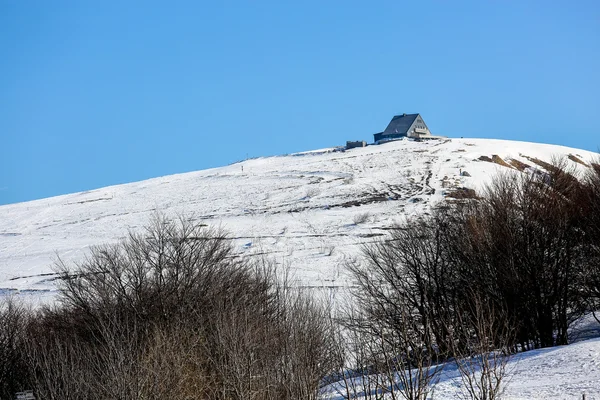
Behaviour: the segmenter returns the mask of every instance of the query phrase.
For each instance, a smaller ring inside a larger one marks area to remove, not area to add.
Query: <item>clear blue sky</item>
[[[557,1],[333,1],[170,1],[42,1],[0,0],[0,205],[228,164],[246,157],[281,154],[345,144],[348,139],[372,140],[372,134],[384,129],[393,114],[421,112],[433,133],[450,136],[501,138],[562,144],[596,151],[600,145],[600,4],[599,0]]]

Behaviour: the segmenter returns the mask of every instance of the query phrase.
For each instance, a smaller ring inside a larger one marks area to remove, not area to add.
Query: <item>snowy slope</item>
[[[329,149],[284,156],[254,159],[219,168],[163,177],[139,182],[0,207],[0,294],[17,293],[46,301],[52,300],[54,288],[52,264],[58,255],[67,263],[83,259],[91,245],[117,241],[130,230],[141,229],[157,209],[171,216],[182,212],[207,225],[224,227],[233,234],[237,253],[251,255],[267,253],[279,263],[289,266],[297,284],[334,296],[340,288],[350,283],[344,272],[343,261],[358,254],[361,244],[381,238],[395,221],[425,212],[436,202],[446,201],[446,195],[459,188],[480,188],[498,171],[539,168],[540,160],[549,161],[556,156],[571,156],[570,164],[580,170],[597,156],[593,153],[559,146],[510,141],[475,139],[450,139],[426,142],[401,141],[342,152]],[[584,391],[588,397],[600,399],[600,340],[592,339],[564,347],[519,354],[512,363],[511,381],[505,398],[522,399],[578,399]],[[449,369],[436,389],[436,399],[457,398],[460,383],[455,371]]]
[[[600,399],[600,338],[595,338],[569,345],[529,351],[515,355],[508,361],[502,395],[502,400],[581,400],[584,393],[586,400],[595,400]],[[431,399],[449,400],[468,399],[463,389],[463,384],[455,364],[451,363],[444,367],[436,378],[438,382],[433,388]],[[333,384],[323,389],[323,399],[332,400],[344,400],[338,384]]]
[[[593,159],[594,153],[559,146],[487,139],[451,139],[439,141],[417,142],[407,140],[341,152],[328,149],[284,156],[253,159],[219,168],[157,178],[139,182],[0,207],[0,291],[27,293],[37,296],[50,295],[53,288],[52,262],[58,257],[68,262],[80,260],[91,245],[117,241],[130,229],[138,229],[146,224],[154,211],[159,210],[167,214],[183,213],[212,226],[220,226],[233,233],[237,251],[248,254],[269,253],[278,263],[289,265],[298,285],[322,288],[333,293],[336,287],[348,285],[343,268],[344,260],[357,254],[361,244],[385,235],[387,228],[400,219],[426,211],[433,202],[444,201],[444,195],[458,187],[480,188],[497,170],[507,170],[511,167],[479,159],[496,155],[508,163],[511,158],[536,168],[533,158],[548,161],[554,156],[572,155],[586,163]],[[577,162],[568,161],[582,170],[586,167]],[[470,177],[460,176],[460,170],[468,172]]]

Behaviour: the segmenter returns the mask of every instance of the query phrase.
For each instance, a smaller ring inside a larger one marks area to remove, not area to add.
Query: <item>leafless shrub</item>
[[[51,399],[71,399],[90,398],[93,389],[89,377],[92,371],[92,347],[81,341],[75,332],[61,329],[59,320],[53,321],[52,317],[46,317],[49,313],[48,311],[40,312],[31,320],[27,329],[27,335],[22,351],[26,354],[27,366],[29,373],[29,389],[33,389],[36,398]]]
[[[321,190],[317,187],[309,187],[306,191],[305,197],[310,198],[312,198],[318,196],[321,192]]]
[[[423,344],[415,333],[414,319],[405,314],[399,317],[403,320],[397,323],[396,329],[391,329],[381,320],[373,320],[365,315],[359,307],[354,307],[351,313],[345,316],[343,323],[345,327],[336,342],[341,344],[337,351],[338,356],[344,368],[333,376],[336,382],[333,386],[338,395],[345,399],[363,398],[368,399],[426,399],[431,392],[441,365],[434,365],[432,355],[428,354]]]
[[[159,215],[143,234],[130,234],[127,240],[116,245],[96,247],[86,261],[71,269],[61,263],[58,267],[63,279],[59,306],[42,310],[29,324],[26,351],[29,367],[34,371],[30,381],[39,397],[51,399],[73,399],[77,398],[178,399],[200,398],[223,399],[277,399],[316,398],[321,380],[334,366],[335,360],[330,356],[331,338],[326,310],[303,293],[289,288],[266,259],[253,263],[233,256],[230,242],[223,233],[201,227],[184,218],[174,222]]]
[[[336,247],[335,245],[327,244],[323,244],[321,247],[321,253],[328,257],[332,255],[333,255],[334,252]]]
[[[27,389],[26,384],[26,366],[21,349],[22,345],[22,340],[29,315],[29,311],[13,297],[0,297],[0,398],[12,398],[15,392]]]
[[[375,355],[380,356],[378,346],[373,342],[369,336],[356,330],[348,330],[338,341],[341,345],[337,350],[343,366],[336,374],[332,374],[328,379],[327,383],[330,383],[330,390],[343,399],[347,400],[352,399],[378,400],[391,393],[391,389],[395,389],[396,382],[389,382],[389,375],[383,374],[376,367],[373,361]]]
[[[369,221],[371,217],[371,214],[368,212],[364,212],[356,214],[355,214],[353,218],[353,223],[356,225],[358,225]]]
[[[463,398],[477,400],[494,400],[499,398],[504,389],[507,364],[510,359],[514,329],[504,313],[480,298],[479,294],[474,293],[470,295],[471,302],[467,312],[458,314],[458,323],[452,333],[452,353],[463,383]]]

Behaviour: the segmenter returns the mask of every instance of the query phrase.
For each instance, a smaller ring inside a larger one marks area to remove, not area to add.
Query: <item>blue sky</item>
[[[223,165],[249,157],[282,154],[339,145],[350,139],[372,140],[372,134],[383,130],[393,114],[419,112],[436,135],[497,138],[553,143],[593,150],[600,147],[600,1],[557,1],[307,1],[187,2],[115,1],[97,2],[0,0],[0,205]]]

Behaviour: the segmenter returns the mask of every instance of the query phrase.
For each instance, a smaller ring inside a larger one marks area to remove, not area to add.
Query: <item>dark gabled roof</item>
[[[418,116],[420,114],[403,114],[401,115],[394,116],[383,133],[384,135],[401,134],[407,134],[408,130]]]

